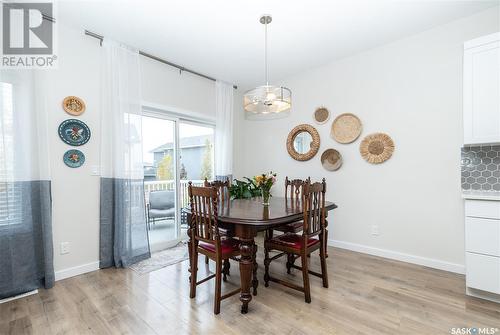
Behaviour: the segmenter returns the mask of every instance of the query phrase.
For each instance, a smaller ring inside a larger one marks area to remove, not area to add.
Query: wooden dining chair
[[[204,184],[205,187],[216,187],[218,194],[218,202],[221,209],[226,208],[229,204],[230,199],[230,195],[229,191],[230,183],[229,179],[225,181],[218,180],[210,181],[205,177]],[[228,260],[224,267],[224,276],[229,275],[230,264]],[[224,229],[220,228],[219,229],[221,236],[228,236],[228,231]],[[205,260],[205,264],[209,264],[209,259],[206,255]]]
[[[298,234],[290,232],[271,238],[266,238],[264,245],[265,249],[265,277],[264,275],[265,286],[269,287],[269,280],[278,283],[305,293],[305,302],[310,303],[311,299],[309,277],[309,273],[322,278],[323,283],[323,287],[328,288],[328,279],[326,263],[326,217],[325,204],[326,184],[325,179],[320,183],[309,184],[310,182],[305,183],[302,187],[303,225],[302,234]],[[269,267],[271,262],[287,254],[297,255],[301,260],[301,266],[294,265],[291,267],[301,270],[303,275],[303,288],[292,283],[269,276]],[[321,273],[315,272],[309,269],[307,256],[319,249],[321,265]],[[269,252],[274,250],[281,252],[269,259]]]
[[[223,181],[219,180],[209,181],[206,177],[204,181],[204,186],[207,187],[214,187],[216,188],[218,192],[219,204],[221,208],[225,208],[228,204],[230,200],[230,195],[229,188],[231,184],[229,180]]]
[[[196,297],[196,286],[215,277],[216,281],[215,287],[214,306],[214,314],[220,314],[220,301],[240,292],[240,288],[224,295],[221,292],[221,288],[223,261],[240,255],[239,242],[238,240],[230,238],[221,239],[217,223],[218,217],[218,192],[216,187],[194,187],[189,181],[188,191],[191,207],[191,214],[190,233],[191,241],[190,246],[191,250],[190,255],[191,266],[190,270],[191,274],[190,281],[190,298]],[[203,254],[216,263],[216,273],[197,282],[198,258],[198,254]]]
[[[292,207],[301,206],[302,198],[302,193],[303,185],[309,182],[310,184],[310,176],[306,180],[296,179],[290,180],[287,175],[285,179],[285,197],[287,201],[286,205]],[[301,220],[300,221],[277,227],[273,230],[279,231],[285,233],[290,232],[297,233],[302,230],[303,224]]]
[[[309,176],[306,180],[296,179],[289,179],[287,175],[285,181],[285,194],[286,204],[287,208],[292,208],[302,206],[302,189],[304,184],[311,181]],[[283,233],[298,233],[302,231],[303,225],[302,219],[298,221],[284,225],[276,227],[268,231],[269,235],[272,239],[274,230]],[[290,274],[292,266],[293,266],[297,257],[292,254],[288,254],[286,263],[287,269],[287,273]]]

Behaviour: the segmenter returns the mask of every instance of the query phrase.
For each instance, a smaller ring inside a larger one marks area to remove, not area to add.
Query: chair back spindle
[[[304,184],[309,183],[310,183],[310,178],[309,176],[306,180],[296,179],[290,180],[287,176],[285,179],[285,197],[287,201],[289,200],[292,205],[293,206],[298,205],[302,200],[302,192]]]
[[[189,181],[188,191],[191,207],[191,227],[194,240],[214,244],[220,244],[220,236],[217,224],[218,214],[218,192],[216,187],[194,187]]]
[[[222,209],[223,208],[229,205],[230,197],[229,189],[230,185],[230,181],[228,180],[225,181],[217,180],[210,182],[205,177],[204,186],[207,187],[214,187],[217,189],[218,195],[218,202]]]
[[[303,197],[304,201],[303,205],[304,215],[304,221],[303,235],[309,238],[317,235],[324,231],[326,227],[325,194],[326,196],[326,180],[323,178],[322,182],[317,182],[312,184],[308,182],[303,187]]]

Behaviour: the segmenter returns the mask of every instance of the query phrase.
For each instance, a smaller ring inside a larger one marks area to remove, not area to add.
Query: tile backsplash
[[[464,190],[491,191],[498,192],[500,191],[500,145],[482,145],[480,146],[463,147],[461,150],[461,183],[463,191]]]

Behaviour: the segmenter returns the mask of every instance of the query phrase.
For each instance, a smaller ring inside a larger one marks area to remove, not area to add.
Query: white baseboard
[[[55,272],[55,280],[57,281],[90,272],[94,271],[99,270],[99,262],[91,262],[93,263],[84,264],[79,266],[73,267],[66,269],[60,270]]]
[[[327,245],[357,252],[368,254],[381,257],[429,267],[437,269],[461,274],[465,274],[465,266],[460,264],[452,263],[435,259],[427,258],[419,256],[383,249],[342,241],[330,239]]]

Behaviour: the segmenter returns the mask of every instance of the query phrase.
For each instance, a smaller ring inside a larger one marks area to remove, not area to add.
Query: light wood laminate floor
[[[213,316],[214,280],[198,286],[196,299],[189,299],[188,262],[179,263],[142,276],[128,269],[107,269],[60,281],[50,290],[40,290],[39,294],[0,305],[0,334],[209,334],[449,334],[452,327],[500,327],[500,305],[464,295],[464,276],[330,247],[328,260],[330,289],[323,288],[320,279],[311,275],[312,303],[306,304],[301,293],[273,283],[266,289],[263,284],[262,251],[259,247],[259,294],[251,301],[248,314],[241,315],[238,295],[222,301],[220,316]],[[301,282],[301,274],[297,269],[287,276],[283,260],[272,263],[271,271],[274,276]],[[239,282],[238,265],[232,261],[230,283],[223,283],[223,293],[233,289]],[[207,273],[204,257],[200,257],[200,275]],[[318,255],[312,255],[312,269],[319,268]]]

